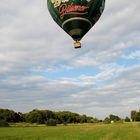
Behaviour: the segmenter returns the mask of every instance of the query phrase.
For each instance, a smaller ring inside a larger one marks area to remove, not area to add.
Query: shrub
[[[89,120],[88,119],[88,123],[99,123],[99,120],[97,118],[93,118]]]
[[[68,126],[66,125],[69,123],[65,122],[63,124],[64,126]]]
[[[47,119],[46,125],[49,126],[56,126],[56,124],[57,124],[55,119],[49,119],[48,121]]]
[[[111,122],[110,118],[106,117],[103,122],[105,123],[103,124],[110,124]]]
[[[0,120],[0,127],[9,127],[9,124],[4,120]]]
[[[130,118],[126,117],[125,120],[125,122],[130,122]]]
[[[114,123],[119,124],[125,123],[124,122],[124,120],[120,120]]]

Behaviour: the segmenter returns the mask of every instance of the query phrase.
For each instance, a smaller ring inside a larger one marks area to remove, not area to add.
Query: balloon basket
[[[74,44],[74,48],[76,49],[81,48],[81,44],[80,41],[76,41]]]

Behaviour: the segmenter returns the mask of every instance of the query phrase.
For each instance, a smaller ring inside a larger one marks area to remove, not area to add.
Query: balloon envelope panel
[[[48,3],[47,1],[49,11],[52,17],[57,24],[75,40],[81,40],[82,38],[91,28],[97,22],[101,15],[104,9],[105,1],[106,0],[48,0]]]

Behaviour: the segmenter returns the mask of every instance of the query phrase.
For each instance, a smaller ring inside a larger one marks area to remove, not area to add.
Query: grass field
[[[78,125],[58,126],[54,127],[38,126],[31,127],[15,126],[10,127],[6,128],[0,128],[0,140],[140,140],[140,124],[138,123],[126,123],[124,124],[88,124]]]

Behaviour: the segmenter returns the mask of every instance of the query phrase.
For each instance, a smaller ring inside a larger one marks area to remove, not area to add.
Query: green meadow
[[[121,124],[88,124],[66,125],[68,126],[60,125],[52,127],[44,126],[16,126],[6,127],[0,128],[0,140],[140,140],[140,124],[138,123],[125,123]]]

